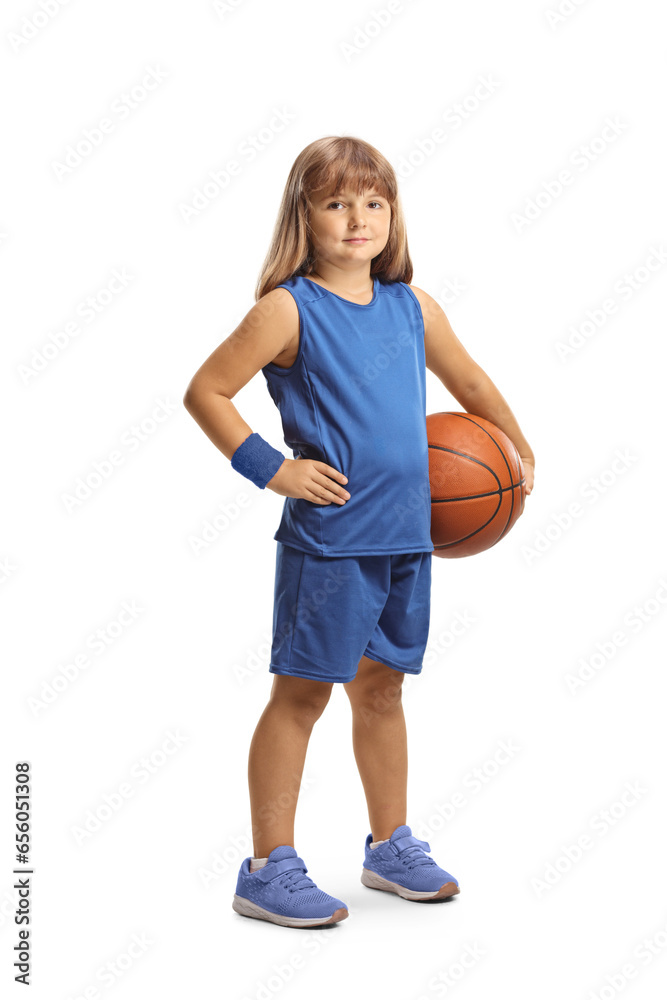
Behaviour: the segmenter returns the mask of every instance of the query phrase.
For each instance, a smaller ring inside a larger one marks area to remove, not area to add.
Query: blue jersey
[[[372,301],[365,305],[351,302],[304,276],[294,276],[281,284],[295,299],[299,315],[299,345],[296,360],[289,369],[270,363],[262,368],[269,391],[281,415],[285,441],[295,456],[322,461],[346,475],[350,498],[342,505],[333,502],[323,505],[301,498],[286,497],[275,539],[302,551],[328,556],[421,552],[434,550],[430,534],[431,513],[427,435],[426,431],[424,326],[420,303],[405,282],[383,283],[375,276]]]

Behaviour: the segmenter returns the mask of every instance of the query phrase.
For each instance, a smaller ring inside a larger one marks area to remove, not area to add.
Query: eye
[[[327,209],[331,208],[334,205],[342,205],[343,203],[339,201],[333,201],[327,205]],[[381,208],[383,207],[381,203],[376,201],[372,202],[370,202],[369,205],[375,205],[379,207],[377,208]]]

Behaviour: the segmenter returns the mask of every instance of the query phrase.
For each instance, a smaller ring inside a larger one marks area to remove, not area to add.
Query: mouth
[[[359,243],[359,244],[363,243],[368,242],[368,238],[351,238],[344,241],[346,242]]]

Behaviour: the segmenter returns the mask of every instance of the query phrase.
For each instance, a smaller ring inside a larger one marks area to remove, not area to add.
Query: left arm
[[[442,308],[430,295],[417,287],[409,285],[421,305],[425,331],[425,353],[426,367],[435,374],[466,411],[488,420],[507,434],[517,448],[523,464],[526,476],[526,494],[531,493],[533,489],[535,457],[507,402],[490,378],[468,353],[454,333]]]

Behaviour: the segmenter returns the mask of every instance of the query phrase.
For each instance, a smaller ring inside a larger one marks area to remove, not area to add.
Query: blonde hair
[[[316,266],[310,237],[309,204],[314,193],[324,189],[337,192],[346,186],[360,194],[373,187],[390,203],[391,213],[388,241],[381,253],[371,261],[370,274],[384,282],[403,281],[410,284],[413,273],[407,242],[407,236],[396,176],[391,165],[381,153],[366,141],[352,136],[327,136],[312,142],[299,153],[289,173],[269,247],[255,288],[255,300],[259,299],[283,282],[296,275],[309,275]]]

